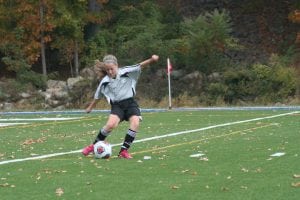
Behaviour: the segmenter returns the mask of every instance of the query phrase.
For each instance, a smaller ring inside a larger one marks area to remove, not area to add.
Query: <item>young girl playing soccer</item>
[[[99,141],[103,141],[112,131],[112,130],[118,126],[118,124],[124,120],[129,121],[129,128],[125,137],[118,156],[121,158],[129,159],[133,157],[127,152],[135,138],[138,131],[141,115],[139,106],[135,100],[134,97],[136,93],[136,85],[140,74],[143,67],[149,65],[150,63],[158,61],[159,57],[156,55],[152,55],[152,57],[138,64],[130,66],[119,68],[118,65],[117,58],[112,55],[106,55],[103,59],[104,67],[105,65],[106,74],[100,83],[95,93],[93,101],[90,104],[86,109],[87,113],[91,112],[93,108],[97,103],[101,97],[105,97],[111,105],[111,111],[108,119],[106,123],[103,127],[99,132],[94,142],[83,149],[82,152],[85,156],[92,152],[93,152],[94,144]]]

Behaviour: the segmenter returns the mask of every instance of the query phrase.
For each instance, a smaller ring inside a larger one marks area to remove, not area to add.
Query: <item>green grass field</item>
[[[282,110],[276,111],[245,111],[223,111],[214,110],[210,111],[170,111],[153,113],[149,112],[143,113],[143,121],[135,143],[130,150],[134,157],[131,161],[114,157],[119,151],[120,145],[113,146],[113,157],[107,160],[95,159],[91,156],[85,157],[78,151],[91,142],[107,119],[107,113],[39,115],[0,115],[0,124],[16,122],[28,124],[0,127],[0,199],[6,200],[51,199],[139,199],[159,200],[166,199],[195,199],[250,200],[299,199],[300,195],[300,118],[300,112],[294,113]],[[120,144],[123,140],[128,124],[124,122],[107,138],[111,144]],[[34,160],[22,160],[24,159],[64,152],[66,154]],[[50,119],[41,121],[35,119],[45,118],[82,117],[77,119],[51,121]],[[281,156],[270,156],[276,153],[285,153]],[[196,154],[204,154],[198,158]],[[144,159],[146,155],[152,159]],[[286,115],[279,115],[284,113],[291,113]]]

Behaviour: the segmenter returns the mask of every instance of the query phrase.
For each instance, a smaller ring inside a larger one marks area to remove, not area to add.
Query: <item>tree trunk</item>
[[[98,24],[93,23],[89,22],[85,27],[85,40],[88,40],[94,36],[100,29],[100,25]],[[88,12],[91,13],[100,13],[101,9],[101,6],[98,2],[97,4],[97,0],[89,0],[88,3]]]
[[[75,74],[76,78],[79,74],[79,63],[78,48],[78,43],[76,40],[75,42],[74,57],[75,72]]]
[[[47,70],[45,54],[45,50],[44,33],[44,6],[42,1],[40,1],[40,17],[41,33],[40,32],[41,41],[40,39],[41,45],[41,55],[42,67],[42,71],[44,76],[47,76]]]

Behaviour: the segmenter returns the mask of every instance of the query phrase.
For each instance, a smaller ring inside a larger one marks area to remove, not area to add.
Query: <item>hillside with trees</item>
[[[39,95],[48,89],[50,80],[60,80],[65,81],[69,78],[82,77],[84,73],[94,65],[95,60],[100,59],[107,54],[115,54],[121,65],[134,64],[154,54],[160,55],[160,61],[145,70],[138,85],[138,97],[142,107],[166,107],[168,91],[166,71],[166,59],[170,58],[173,66],[172,79],[172,89],[174,106],[267,105],[297,105],[300,101],[300,3],[296,0],[279,1],[273,0],[236,1],[232,0],[172,0],[168,1],[154,0],[127,1],[117,0],[95,0],[61,1],[39,0],[32,1],[10,0],[0,0],[0,103],[3,109],[5,103],[15,104],[14,109],[44,109],[45,94]],[[98,80],[90,80],[85,73],[84,78],[69,92],[72,97],[63,108],[83,108],[93,95]],[[25,103],[21,93],[29,93],[30,98]]]

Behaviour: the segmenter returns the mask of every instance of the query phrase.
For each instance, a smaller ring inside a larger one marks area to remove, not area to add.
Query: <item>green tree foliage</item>
[[[1,61],[6,65],[6,69],[10,71],[17,71],[21,68],[29,68],[30,66],[26,59],[25,52],[21,49],[23,49],[23,45],[22,41],[25,30],[21,27],[16,26],[17,24],[16,16],[15,15],[17,7],[15,5],[17,1],[0,1],[0,36],[1,34],[0,41],[0,51],[2,55]]]
[[[232,29],[232,25],[231,20],[229,14],[225,10],[221,11],[215,10],[212,13],[208,12],[193,19],[187,19],[183,22],[183,26],[185,34],[184,41],[188,49],[187,64],[191,69],[195,69],[199,70],[203,72],[209,73],[216,70],[219,71],[226,66],[226,57],[225,50],[234,49],[238,47],[238,41],[231,35]]]
[[[76,54],[80,53],[83,45],[83,28],[86,23],[85,19],[86,11],[87,1],[74,1],[70,2],[66,1],[57,1],[55,13],[55,17],[56,21],[55,20],[56,27],[54,35],[54,41],[51,43],[51,47],[58,50],[60,54],[59,60],[62,65],[69,65],[71,68],[72,73],[73,71],[72,65],[73,66],[75,62],[73,62]]]
[[[147,57],[155,52],[159,53],[158,48],[162,46],[161,31],[162,33],[161,14],[157,6],[153,1],[142,1],[135,4],[129,4],[122,1],[113,1],[105,8],[114,10],[111,21],[108,21],[99,33],[89,41],[90,47],[87,51],[92,55],[88,55],[89,57],[94,56],[96,52],[101,53],[96,56],[103,56],[103,54],[108,53],[116,54],[125,63],[129,63]],[[99,47],[97,52],[95,47]]]
[[[80,62],[84,62],[84,58],[86,53],[85,51],[89,51],[93,54],[93,46],[95,47],[94,43],[84,41],[85,33],[84,31],[86,26],[91,23],[96,24],[102,23],[109,18],[109,13],[100,11],[99,13],[91,12],[87,9],[89,1],[85,0],[80,1],[57,1],[55,13],[56,23],[57,28],[55,30],[55,40],[51,43],[51,47],[58,50],[60,54],[59,55],[60,64],[70,66],[71,72],[75,71],[75,75],[77,76],[79,72],[79,67]],[[109,1],[95,1],[94,3],[101,6]],[[91,45],[91,50],[86,50],[85,47],[87,45]],[[82,61],[79,60],[79,56],[83,57]],[[74,65],[75,70],[72,69]]]
[[[226,88],[223,93],[224,95],[224,101],[230,104],[233,103],[237,103],[238,101],[249,102],[254,102],[262,104],[265,104],[269,102],[285,102],[288,100],[287,97],[295,95],[297,88],[297,77],[294,68],[290,68],[283,64],[279,57],[274,55],[270,60],[269,64],[254,64],[249,68],[244,68],[238,70],[234,69],[226,71],[224,75],[224,84]]]

